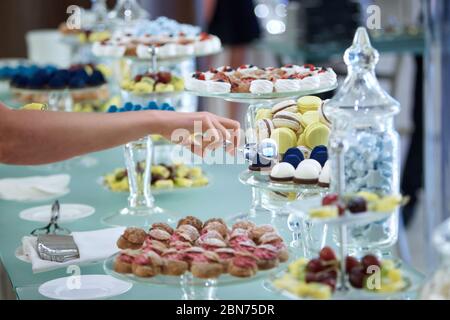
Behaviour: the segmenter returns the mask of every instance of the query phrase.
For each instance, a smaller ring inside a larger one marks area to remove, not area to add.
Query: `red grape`
[[[324,268],[324,267],[321,260],[317,258],[313,259],[312,259],[307,263],[306,268],[307,271],[315,273],[322,271]]]
[[[362,197],[353,197],[348,201],[347,206],[348,210],[352,213],[359,213],[366,212],[367,210],[367,201]]]
[[[336,286],[336,279],[332,278],[329,278],[325,279],[319,282],[326,285],[327,285],[331,287],[332,291],[334,291]]]
[[[337,202],[338,214],[339,216],[343,216],[345,212],[346,208],[345,204],[341,202],[339,202],[338,204]]]
[[[323,247],[325,248],[322,248],[319,254],[320,259],[325,261],[336,260],[336,256],[332,248],[328,247]]]
[[[338,195],[336,194],[327,194],[322,200],[322,205],[325,206],[334,204],[338,199]]]
[[[316,273],[311,272],[307,272],[305,276],[305,282],[308,283],[313,282],[317,282],[317,280]]]
[[[366,275],[365,273],[365,269],[361,266],[355,266],[351,271],[349,275],[349,281],[352,286],[359,289],[363,288]]]
[[[351,256],[347,256],[346,259],[345,264],[346,262],[346,272],[347,274],[350,273],[353,268],[361,265],[360,263],[356,258]]]
[[[376,266],[380,267],[381,265],[381,264],[377,257],[371,254],[368,254],[363,257],[361,261],[363,266],[364,270],[366,270],[371,266]]]

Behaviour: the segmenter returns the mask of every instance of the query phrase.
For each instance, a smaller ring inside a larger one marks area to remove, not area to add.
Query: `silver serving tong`
[[[71,232],[69,229],[61,227],[57,223],[60,216],[60,205],[58,200],[56,200],[53,204],[51,208],[51,216],[49,224],[45,227],[39,228],[34,229],[31,233],[31,235],[48,234],[70,234]]]

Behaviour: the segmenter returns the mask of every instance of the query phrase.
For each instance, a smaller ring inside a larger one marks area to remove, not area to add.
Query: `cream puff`
[[[236,222],[232,227],[233,231],[235,229],[241,229],[250,230],[257,226],[252,222],[247,220],[243,220]]]
[[[219,260],[223,267],[223,271],[224,273],[228,272],[228,268],[231,261],[235,256],[236,255],[236,251],[234,249],[230,248],[219,248],[214,250],[218,255],[219,256]]]
[[[153,223],[151,229],[160,229],[165,231],[169,233],[169,234],[173,234],[174,231],[172,227],[165,223]]]
[[[222,265],[220,262],[219,256],[214,252],[208,251],[198,247],[193,247],[184,251],[184,252],[190,264],[190,270],[192,274],[196,277],[204,279],[217,278],[222,272]]]
[[[175,276],[179,276],[185,273],[189,268],[189,264],[185,260],[185,255],[175,248],[172,248],[165,251],[162,255],[164,262],[162,269],[162,274],[167,275]]]
[[[147,251],[135,257],[132,264],[132,271],[134,275],[141,277],[152,277],[157,275],[161,273],[162,268],[163,264],[163,259],[156,253],[152,251]]]
[[[205,238],[201,243],[201,247],[206,250],[214,251],[215,249],[222,248],[226,248],[227,246],[227,244],[223,240],[215,238]]]
[[[256,227],[251,230],[251,237],[255,242],[260,243],[260,239],[263,235],[267,233],[271,233],[275,232],[275,230],[273,226],[268,224],[264,224],[266,225],[261,225]]]
[[[251,254],[244,252],[237,252],[235,257],[230,261],[228,268],[228,274],[238,277],[250,277],[255,275],[258,269],[257,258]]]
[[[278,251],[278,257],[280,261],[280,262],[284,262],[288,260],[289,258],[289,253],[285,244],[284,243],[282,238],[275,232],[270,232],[272,233],[265,233],[265,234],[261,236],[260,241],[261,244],[269,244],[275,247]]]
[[[193,243],[200,237],[200,233],[199,232],[194,226],[187,224],[183,225],[180,225],[175,231],[176,235],[177,234],[186,241]]]
[[[218,231],[216,232],[220,233],[223,238],[226,238],[228,234],[228,230],[227,226],[223,223],[216,221],[211,221],[203,228],[202,233],[206,233],[211,230]]]
[[[153,251],[160,255],[169,248],[168,247],[165,242],[163,242],[149,238],[147,238],[142,247],[142,250],[146,252],[147,251]]]
[[[139,249],[145,241],[147,234],[144,230],[139,228],[129,227],[124,232],[120,237],[117,242],[117,247],[121,249]]]
[[[202,221],[195,217],[191,216],[187,216],[179,221],[177,227],[177,228],[181,226],[186,224],[191,225],[196,228],[199,232],[201,232],[203,225]]]
[[[171,237],[171,234],[164,230],[160,229],[151,229],[148,234],[148,237],[151,239],[166,243],[168,243]]]
[[[259,271],[260,270],[266,270],[274,268],[278,266],[279,262],[279,250],[275,247],[272,245],[268,244],[265,244],[258,246],[253,253],[256,258],[258,259],[257,263]]]
[[[132,250],[128,249],[120,252],[118,256],[116,258],[114,264],[114,271],[118,272],[119,273],[132,273],[132,265],[135,257],[142,253],[142,251],[138,250]]]

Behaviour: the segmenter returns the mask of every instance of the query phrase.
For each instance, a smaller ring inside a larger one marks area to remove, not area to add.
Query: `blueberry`
[[[110,113],[114,113],[118,111],[118,107],[115,105],[111,105],[108,110],[107,112]]]
[[[159,110],[159,108],[156,102],[154,101],[150,101],[152,102],[149,102],[148,106],[149,110]]]

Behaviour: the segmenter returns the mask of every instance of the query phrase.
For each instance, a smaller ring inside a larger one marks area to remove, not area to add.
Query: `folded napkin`
[[[49,200],[66,194],[70,191],[68,187],[70,180],[70,175],[64,174],[59,175],[43,176],[39,176],[20,178],[12,178],[0,179],[0,199],[6,200],[23,201],[40,201]]]
[[[50,261],[40,259],[37,250],[37,238],[33,236],[26,236],[22,238],[22,245],[24,254],[28,256],[31,261],[33,273],[38,273],[52,270],[71,265],[79,265],[99,262],[105,259],[119,251],[116,242],[125,229],[124,227],[118,227],[116,228],[111,228],[85,232],[73,232],[72,235],[78,247],[80,255],[80,258],[61,263]]]

